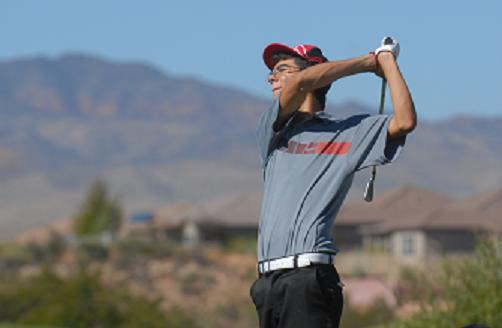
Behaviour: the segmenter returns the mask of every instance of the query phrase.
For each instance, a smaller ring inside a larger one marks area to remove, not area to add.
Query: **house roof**
[[[423,188],[415,185],[408,184],[385,193],[370,203],[361,201],[353,202],[343,206],[335,221],[337,225],[348,224],[355,224],[374,223],[392,219],[400,220],[406,217],[406,221],[411,219],[413,221],[420,220],[420,217],[427,216],[427,213],[436,210],[454,201],[451,198]]]
[[[497,190],[493,191],[486,192],[478,194],[468,199],[458,202],[453,203],[448,206],[449,210],[458,211],[477,211],[481,213],[500,213],[502,216],[502,188]]]
[[[69,236],[73,234],[73,218],[62,218],[64,219],[59,219],[49,224],[33,228],[22,232],[15,236],[15,241],[16,243],[24,245],[32,243],[40,244],[48,242],[51,238],[54,233],[58,234],[62,236]]]
[[[187,221],[196,220],[200,215],[201,210],[200,207],[194,204],[186,202],[179,202],[175,203],[172,203],[168,205],[161,208],[154,212],[154,218],[153,218],[155,226],[170,227],[174,227],[182,224]]]
[[[479,194],[467,199],[458,200],[445,206],[432,222],[428,223],[430,227],[452,228],[477,229],[488,231],[502,232],[502,189],[486,192]]]
[[[188,221],[196,222],[202,224],[216,224],[228,226],[239,227],[257,226],[259,220],[261,197],[261,193],[242,193],[210,201],[206,203],[198,205],[187,203],[174,203],[162,208],[155,213],[155,221],[156,225],[168,227],[173,227],[178,226]]]
[[[354,225],[360,227],[362,233],[371,234],[382,234],[397,230],[418,229],[449,229],[493,231],[502,232],[502,189],[483,193],[464,199],[455,199],[415,185],[408,184],[381,195],[371,203],[361,201],[349,203],[343,206],[335,221],[335,225]],[[175,203],[160,209],[155,213],[155,225],[177,227],[187,221],[192,221],[204,224],[216,224],[235,227],[244,227],[257,226],[259,221],[261,197],[261,193],[242,193],[211,201],[197,206],[189,203]]]
[[[502,189],[490,192],[482,193],[466,199],[453,199],[416,186],[408,185],[387,193],[373,203],[360,202],[351,204],[342,210],[335,222],[340,225],[358,225],[362,234],[383,234],[398,230],[418,229],[427,230],[439,230],[443,229],[502,232]]]
[[[129,215],[128,221],[131,222],[150,222],[153,218],[153,213],[149,212],[138,212],[140,213],[136,213],[130,216]]]
[[[206,216],[203,219],[203,221],[209,221],[218,223],[223,225],[239,227],[252,226],[258,226],[260,214],[261,202],[261,193],[243,193],[224,198],[205,204],[204,208]]]

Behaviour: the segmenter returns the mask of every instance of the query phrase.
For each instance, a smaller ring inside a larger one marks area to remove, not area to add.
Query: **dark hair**
[[[288,53],[280,52],[272,55],[272,65],[275,66],[280,60],[289,59],[293,58],[297,66],[302,70],[309,67],[318,64],[314,62],[309,62],[305,59],[299,56],[296,56]],[[315,97],[323,109],[325,108],[326,99],[326,95],[330,88],[331,84],[327,85],[327,86],[320,88],[314,90]]]

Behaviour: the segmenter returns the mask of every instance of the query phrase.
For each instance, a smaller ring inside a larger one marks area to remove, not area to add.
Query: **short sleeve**
[[[281,130],[277,131],[274,130],[274,124],[277,119],[280,105],[279,104],[280,94],[276,99],[274,103],[267,111],[263,112],[259,119],[257,128],[256,132],[258,148],[261,161],[263,169],[265,167],[268,159],[273,150],[276,146],[281,134],[285,127]]]
[[[382,165],[390,163],[397,159],[406,141],[406,136],[402,136],[397,138],[388,139],[388,126],[392,115],[366,115],[361,117],[354,134],[352,141],[351,152],[350,151],[351,161],[354,166],[354,172],[374,165]]]

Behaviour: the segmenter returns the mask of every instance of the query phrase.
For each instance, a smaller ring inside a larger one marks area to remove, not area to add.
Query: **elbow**
[[[416,128],[417,124],[417,117],[415,107],[413,103],[413,101],[410,102],[412,103],[405,107],[408,110],[404,110],[400,112],[403,113],[407,113],[403,116],[402,114],[400,120],[398,120],[398,128],[402,133],[406,134],[410,133]]]
[[[416,117],[414,117],[403,121],[399,122],[398,127],[399,131],[403,134],[407,134],[412,132],[416,127],[417,126],[417,122]]]

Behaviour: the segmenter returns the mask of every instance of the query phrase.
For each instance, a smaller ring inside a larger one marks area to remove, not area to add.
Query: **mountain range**
[[[238,89],[214,84],[195,78],[175,76],[144,63],[121,63],[89,55],[73,54],[55,58],[32,57],[0,62],[0,221],[0,238],[5,239],[26,228],[70,216],[76,212],[91,182],[99,176],[109,183],[110,191],[121,199],[127,213],[154,209],[173,201],[204,201],[234,196],[239,193],[260,192],[262,183],[255,141],[255,127],[259,116],[270,104],[270,100],[265,100]],[[406,146],[397,163],[379,169],[375,194],[403,184],[410,183],[453,196],[465,196],[502,187],[502,118],[456,117],[440,121],[420,120],[420,104],[416,104],[419,117],[418,127],[407,139]],[[339,118],[363,112],[375,113],[376,109],[352,102],[328,105],[327,111]],[[366,171],[357,174],[349,199],[361,197],[363,187],[370,173]]]

